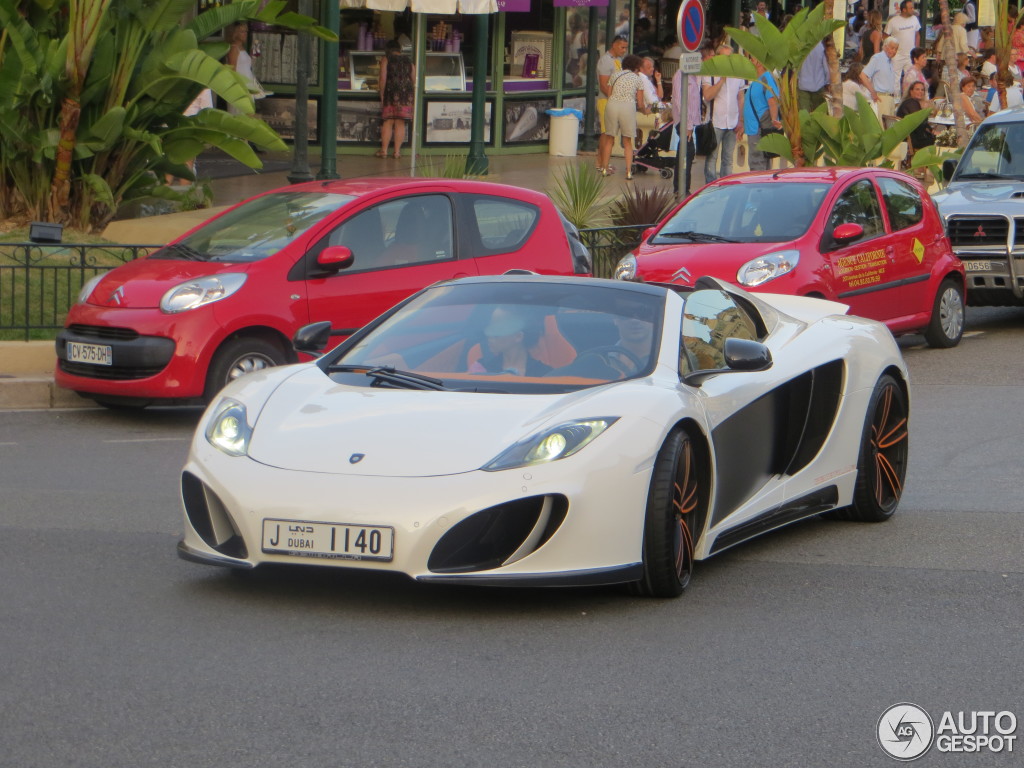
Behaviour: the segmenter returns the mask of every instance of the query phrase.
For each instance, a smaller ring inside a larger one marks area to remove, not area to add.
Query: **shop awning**
[[[451,15],[457,12],[464,14],[485,14],[494,13],[499,10],[497,0],[340,0],[340,8],[366,8],[383,11],[401,12],[409,8],[414,12],[419,13]]]

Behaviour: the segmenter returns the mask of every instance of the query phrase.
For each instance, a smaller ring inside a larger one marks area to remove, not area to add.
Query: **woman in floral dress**
[[[415,71],[411,59],[401,53],[401,48],[397,41],[392,40],[385,45],[385,55],[381,60],[379,81],[382,109],[382,120],[381,149],[376,153],[376,157],[387,157],[389,144],[394,140],[394,159],[401,159],[401,148],[405,135],[405,121],[413,118],[414,86]]]

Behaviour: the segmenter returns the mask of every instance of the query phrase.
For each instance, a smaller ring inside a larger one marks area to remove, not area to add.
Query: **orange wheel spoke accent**
[[[899,479],[898,473],[886,456],[879,454],[876,460],[881,475],[884,475],[887,480],[893,495],[897,500],[900,496],[902,491],[902,485]],[[882,483],[879,482],[879,488]]]
[[[877,441],[877,447],[881,449],[885,449],[904,441],[908,436],[908,430],[904,428],[907,423],[907,419],[903,418]]]

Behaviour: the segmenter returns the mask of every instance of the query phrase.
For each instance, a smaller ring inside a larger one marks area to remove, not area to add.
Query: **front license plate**
[[[964,266],[967,271],[992,271],[992,265],[990,261],[963,261]]]
[[[364,526],[288,520],[264,519],[263,529],[262,552],[319,558],[390,561],[393,557],[394,529],[390,527]]]
[[[105,345],[98,345],[73,342],[68,341],[66,346],[67,350],[67,358],[69,362],[77,362],[108,366],[112,366],[112,347]]]

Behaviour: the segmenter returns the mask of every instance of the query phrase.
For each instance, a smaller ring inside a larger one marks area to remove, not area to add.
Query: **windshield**
[[[761,183],[739,183],[705,188],[668,220],[651,241],[655,244],[690,242],[722,242],[763,243],[786,242],[802,236],[808,229],[830,187],[827,183],[768,181]]]
[[[343,345],[336,354],[327,356],[322,365],[337,380],[357,386],[399,386],[395,377],[413,374],[443,383],[443,389],[481,392],[560,393],[649,374],[653,369],[660,340],[665,294],[660,291],[625,290],[609,287],[525,280],[447,284],[426,290],[351,345]],[[366,372],[365,367],[384,371],[387,376]]]
[[[1017,180],[1024,179],[1024,123],[1002,123],[1002,124],[981,125],[959,163],[953,181],[983,178],[1001,178]]]
[[[150,258],[177,259],[225,262],[252,262],[261,260],[278,252],[310,228],[355,198],[348,195],[314,192],[283,192],[263,196],[242,205],[205,225],[195,232],[157,252]]]

